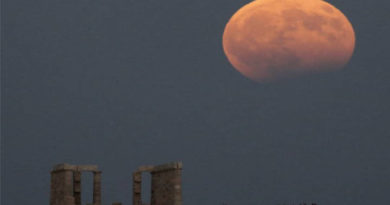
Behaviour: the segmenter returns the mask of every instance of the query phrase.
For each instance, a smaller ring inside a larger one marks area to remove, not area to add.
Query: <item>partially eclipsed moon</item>
[[[313,73],[336,70],[341,68],[348,62],[352,55],[355,45],[355,36],[353,28],[351,24],[341,11],[323,0],[256,0],[243,7],[234,14],[226,26],[223,36],[223,48],[228,59],[235,68],[245,76],[253,80],[261,82],[266,82]]]

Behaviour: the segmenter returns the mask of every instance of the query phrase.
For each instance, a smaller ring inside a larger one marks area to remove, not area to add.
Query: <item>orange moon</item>
[[[223,36],[223,48],[226,55],[231,64],[242,74],[248,78],[260,82],[268,82],[315,73],[333,71],[343,68],[349,61],[353,53],[355,45],[355,34],[352,25],[342,12],[327,2],[320,0],[255,0],[238,10],[230,19],[225,28]]]

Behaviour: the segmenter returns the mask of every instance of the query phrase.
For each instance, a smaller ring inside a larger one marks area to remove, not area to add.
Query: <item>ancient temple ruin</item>
[[[181,178],[182,164],[180,161],[171,163],[154,166],[140,166],[133,174],[133,205],[143,205],[141,195],[142,177],[142,173],[146,172],[150,173],[152,177],[151,184],[151,201],[150,205],[182,205]],[[81,165],[59,164],[55,166],[51,172],[51,180],[50,205],[81,205],[81,178],[82,172],[93,172],[93,201],[91,205],[101,205],[101,172],[96,165]],[[112,205],[120,205],[122,204],[117,202]]]
[[[79,165],[61,164],[57,164],[51,172],[51,184],[50,201],[50,205],[81,205],[81,176],[82,172],[93,172],[93,205],[101,205],[101,171],[99,171],[96,165]]]
[[[152,177],[151,184],[151,205],[182,205],[181,179],[182,163],[180,162],[171,163],[155,166],[142,166],[137,169],[133,174],[133,205],[142,205],[141,189],[142,181],[142,173],[146,172],[150,173]]]

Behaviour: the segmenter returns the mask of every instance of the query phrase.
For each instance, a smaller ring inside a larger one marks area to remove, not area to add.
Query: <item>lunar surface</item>
[[[352,25],[342,12],[327,2],[320,0],[256,0],[244,6],[234,14],[227,24],[223,36],[223,48],[226,55],[231,64],[241,73],[248,78],[260,82],[268,82],[315,73],[333,71],[343,68],[348,62],[352,56],[355,45],[355,34]]]

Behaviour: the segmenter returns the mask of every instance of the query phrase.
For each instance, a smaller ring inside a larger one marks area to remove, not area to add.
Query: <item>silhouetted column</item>
[[[96,171],[92,173],[94,174],[93,181],[93,205],[101,205],[101,171]]]
[[[142,176],[141,172],[134,172],[133,175],[133,205],[142,205],[141,192]]]
[[[79,171],[74,171],[73,174],[73,189],[75,201],[75,205],[81,205],[81,172]]]

